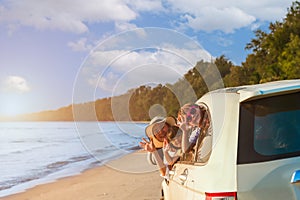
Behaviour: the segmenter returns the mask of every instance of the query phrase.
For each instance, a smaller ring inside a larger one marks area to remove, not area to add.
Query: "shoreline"
[[[141,150],[126,155],[119,158],[108,162],[102,166],[98,166],[94,168],[88,169],[79,174],[59,179],[53,182],[38,185],[23,192],[1,197],[0,200],[41,200],[39,199],[48,200],[54,200],[52,199],[61,200],[73,199],[80,200],[113,199],[120,200],[127,199],[138,200],[143,199],[152,200],[160,198],[160,188],[162,180],[156,167],[147,163],[146,157],[147,153]]]

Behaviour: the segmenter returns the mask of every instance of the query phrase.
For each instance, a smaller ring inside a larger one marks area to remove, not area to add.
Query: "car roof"
[[[224,88],[213,91],[208,93],[208,94],[212,95],[215,93],[229,93],[239,95],[239,101],[241,102],[247,100],[251,98],[258,97],[264,95],[269,95],[275,93],[284,93],[289,91],[300,90],[300,79],[297,79],[293,80],[286,80],[270,82],[261,84],[249,85],[234,87]]]

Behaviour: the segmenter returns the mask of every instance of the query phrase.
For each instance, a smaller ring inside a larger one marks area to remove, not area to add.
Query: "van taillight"
[[[205,193],[206,195],[206,200],[237,200],[237,193],[235,192],[223,192],[221,193]]]

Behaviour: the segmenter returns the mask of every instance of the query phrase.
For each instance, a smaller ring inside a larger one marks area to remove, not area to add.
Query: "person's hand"
[[[185,116],[182,116],[181,120],[182,118],[182,122],[179,126],[182,131],[185,132],[189,131],[191,128],[188,122],[187,121]]]
[[[154,152],[156,149],[151,138],[150,141],[148,141],[144,138],[141,139],[145,142],[141,142],[139,143],[140,147],[149,152]]]
[[[186,133],[187,132],[191,129],[191,128],[188,123],[184,122],[182,123],[181,123],[179,127],[182,131]]]
[[[164,139],[163,144],[163,150],[167,151],[166,150],[168,151],[170,148],[170,147],[169,143],[167,139]]]

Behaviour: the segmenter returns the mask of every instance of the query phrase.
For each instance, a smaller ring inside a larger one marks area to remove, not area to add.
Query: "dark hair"
[[[182,133],[182,131],[179,127],[175,126],[171,126],[169,130],[170,130],[168,135],[167,136],[168,140],[170,141],[178,135]]]

